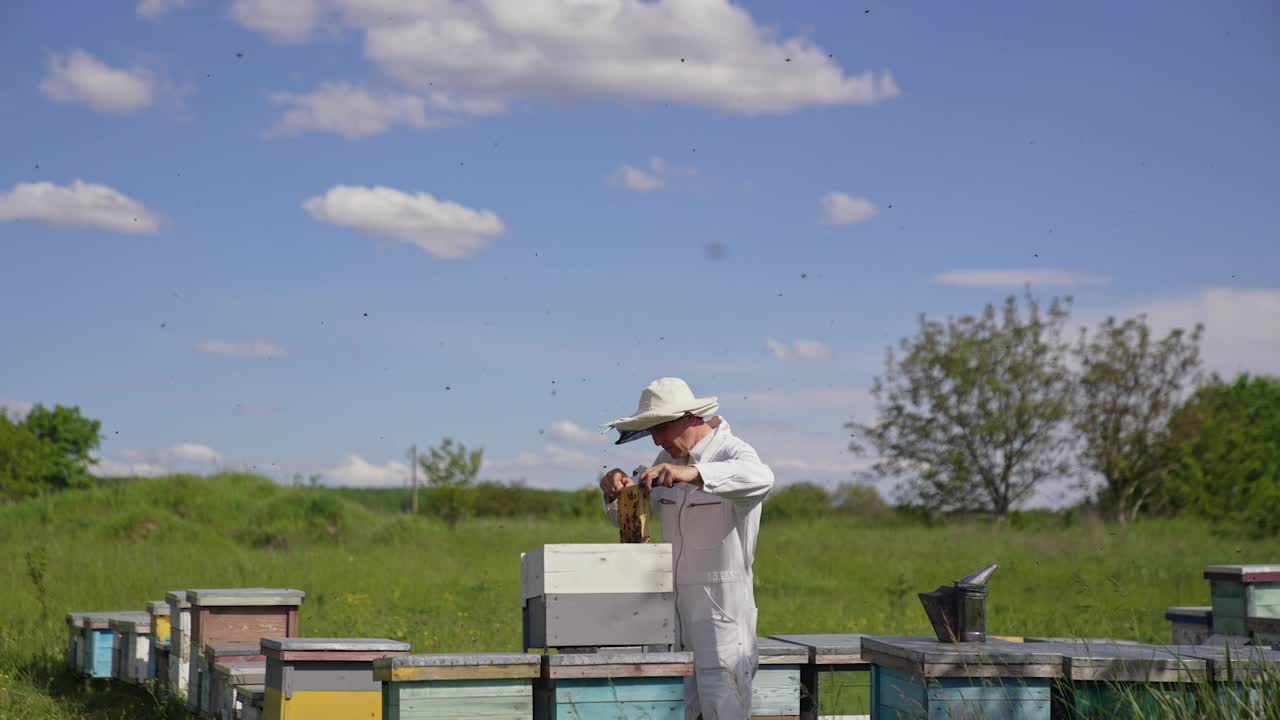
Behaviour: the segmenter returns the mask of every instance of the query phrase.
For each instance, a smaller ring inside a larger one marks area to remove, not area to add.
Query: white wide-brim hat
[[[604,427],[618,429],[621,435],[615,444],[622,444],[648,435],[651,429],[663,423],[678,419],[687,415],[706,417],[714,414],[719,408],[718,397],[696,398],[688,384],[680,378],[667,377],[655,380],[642,391],[637,409],[633,415],[611,421]]]

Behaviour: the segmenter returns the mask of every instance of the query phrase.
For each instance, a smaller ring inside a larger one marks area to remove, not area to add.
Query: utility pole
[[[416,444],[411,446],[411,471],[412,493],[412,500],[411,502],[412,514],[417,515],[419,506],[418,501],[418,489],[417,474],[416,470],[418,465],[416,448]]]

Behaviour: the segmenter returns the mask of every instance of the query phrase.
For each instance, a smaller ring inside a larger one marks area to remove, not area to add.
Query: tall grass
[[[519,555],[548,542],[616,542],[616,531],[601,518],[576,520],[476,519],[450,529],[434,519],[378,512],[322,489],[282,487],[249,475],[163,478],[62,493],[0,509],[0,718],[168,718],[162,705],[125,705],[111,693],[135,693],[63,677],[56,670],[65,642],[65,612],[140,608],[174,588],[261,585],[301,588],[308,593],[300,614],[303,635],[388,637],[408,641],[417,652],[511,651],[521,649]],[[756,590],[761,634],[841,632],[930,635],[931,629],[915,595],[995,561],[1001,564],[989,588],[988,631],[994,635],[1121,637],[1150,642],[1167,642],[1166,606],[1208,603],[1208,584],[1200,576],[1204,564],[1275,560],[1273,543],[1222,541],[1193,523],[1157,522],[1118,527],[1095,525],[1021,530],[975,524],[947,527],[868,527],[837,519],[769,521],[762,526],[756,565]]]

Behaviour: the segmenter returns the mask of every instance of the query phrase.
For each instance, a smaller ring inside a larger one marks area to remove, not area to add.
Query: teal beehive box
[[[1247,618],[1280,618],[1280,564],[1253,564],[1249,565],[1209,565],[1204,570],[1204,577],[1211,582],[1213,633],[1221,635],[1246,636],[1248,632]]]
[[[541,671],[541,656],[532,654],[512,653],[482,653],[478,654],[416,654],[382,658],[373,662],[373,678],[382,683],[382,720],[412,720],[420,718],[475,717],[529,720],[533,717],[533,686]]]

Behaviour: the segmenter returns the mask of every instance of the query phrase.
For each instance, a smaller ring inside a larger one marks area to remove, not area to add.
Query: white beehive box
[[[604,647],[670,645],[675,642],[674,581],[671,544],[552,544],[521,555],[521,577],[525,648]]]

